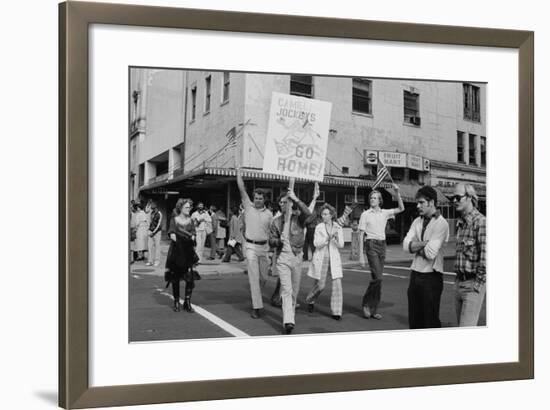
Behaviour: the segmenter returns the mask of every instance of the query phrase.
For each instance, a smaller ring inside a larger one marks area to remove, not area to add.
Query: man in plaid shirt
[[[458,326],[477,326],[481,308],[485,294],[486,270],[486,218],[477,209],[478,197],[473,185],[460,183],[455,186],[453,201],[457,210],[461,215],[457,222],[456,241],[456,255],[455,270],[456,274],[455,291],[455,302]]]

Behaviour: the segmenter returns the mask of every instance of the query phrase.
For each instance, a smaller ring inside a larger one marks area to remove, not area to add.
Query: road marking
[[[390,265],[386,265],[383,267],[388,268],[390,268],[400,270],[404,270],[409,271],[412,269],[409,267],[398,266]],[[367,270],[361,270],[346,268],[345,267],[342,269],[347,270],[348,270],[360,272],[367,272]],[[456,276],[456,273],[452,272],[441,272],[445,275],[454,276]]]
[[[387,276],[394,277],[402,279],[409,279],[409,277],[400,275],[392,274],[384,272],[382,276]],[[363,273],[367,272],[365,270],[353,269],[348,268],[344,268],[344,270],[349,271]],[[455,282],[445,281],[444,282],[445,284],[454,285]],[[453,275],[454,275],[454,273],[450,273],[444,272],[444,274]],[[389,266],[385,266],[389,268],[393,268],[395,267]],[[406,269],[409,270],[411,269]]]
[[[194,311],[197,313],[224,330],[225,331],[235,337],[251,337],[250,335],[244,332],[232,325],[215,315],[209,312],[205,309],[195,304],[193,304]],[[173,295],[158,288],[155,289],[161,294],[170,297],[173,301]],[[180,303],[183,303],[183,299],[180,299]]]

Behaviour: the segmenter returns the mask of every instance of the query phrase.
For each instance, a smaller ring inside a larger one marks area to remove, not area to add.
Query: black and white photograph
[[[486,325],[485,303],[486,285],[486,83],[354,77],[131,67],[129,71],[129,338],[131,342],[345,332],[360,332]]]

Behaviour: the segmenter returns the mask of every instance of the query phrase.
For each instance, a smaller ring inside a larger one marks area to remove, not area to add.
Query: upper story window
[[[469,164],[475,165],[476,163],[476,147],[475,134],[469,134]]]
[[[480,147],[481,161],[481,165],[482,167],[486,167],[486,137],[482,136],[480,138]]]
[[[196,112],[197,92],[197,88],[195,85],[191,90],[191,120],[194,121],[196,117]]]
[[[360,78],[353,78],[352,83],[352,111],[354,112],[366,114],[372,114],[372,81],[366,79]]]
[[[290,94],[293,95],[300,96],[308,98],[313,98],[314,94],[313,77],[305,75],[291,75],[290,82]]]
[[[408,124],[412,124],[420,127],[419,99],[419,94],[411,92],[404,90],[404,122]]]
[[[226,102],[229,100],[230,92],[230,73],[228,72],[224,72],[223,75],[223,82],[222,99],[222,103]]]
[[[457,162],[461,163],[465,163],[464,148],[464,132],[458,131],[457,132]]]
[[[205,79],[205,101],[204,112],[206,113],[210,112],[211,102],[211,83],[212,77],[208,75]]]
[[[471,121],[480,122],[480,88],[471,84],[463,83],[463,101],[464,119],[471,120]]]

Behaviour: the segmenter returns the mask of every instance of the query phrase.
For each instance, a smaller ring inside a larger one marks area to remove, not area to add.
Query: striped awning
[[[358,188],[365,187],[371,187],[375,181],[371,180],[367,180],[358,178],[330,176],[325,176],[322,183],[320,184],[325,185],[344,186],[353,187],[357,186]],[[261,170],[243,169],[241,171],[243,178],[250,179],[255,179],[275,181],[287,181],[291,178],[279,174],[267,173]],[[210,175],[223,176],[236,177],[236,173],[235,169],[223,168],[204,168],[204,175]],[[300,178],[296,178],[296,182],[310,182],[312,181]]]
[[[213,181],[218,177],[236,178],[236,170],[232,168],[201,167],[179,174],[167,179],[149,184],[140,188],[142,191],[169,186],[178,183],[188,183],[192,184],[201,183],[209,180]],[[336,176],[325,176],[320,185],[365,188],[372,187],[375,181],[359,178]],[[267,173],[257,169],[250,169],[242,168],[241,173],[244,179],[252,179],[270,181],[287,181],[291,178],[279,174]],[[296,178],[296,182],[311,183],[308,179]],[[388,183],[382,183],[380,187],[388,189],[392,185]]]

